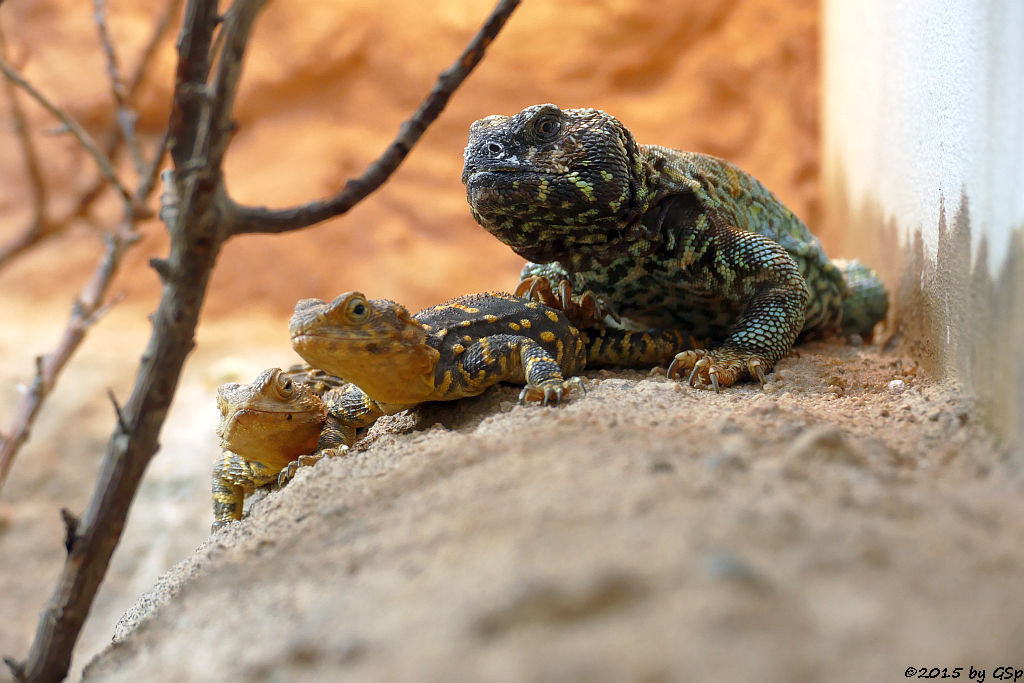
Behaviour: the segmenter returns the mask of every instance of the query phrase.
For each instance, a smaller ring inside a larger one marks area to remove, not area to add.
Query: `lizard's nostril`
[[[503,146],[496,142],[490,142],[487,147],[488,151],[493,154],[500,154],[503,150]]]

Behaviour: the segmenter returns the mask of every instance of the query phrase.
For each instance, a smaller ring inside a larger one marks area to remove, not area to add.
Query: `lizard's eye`
[[[294,385],[292,379],[285,377],[280,377],[278,383],[279,393],[283,399],[287,399],[291,397],[294,392]]]
[[[348,303],[347,310],[347,314],[350,320],[354,322],[360,322],[366,319],[369,314],[369,307],[365,299],[359,297],[355,297]]]
[[[534,125],[535,136],[542,142],[546,142],[554,140],[561,130],[561,123],[556,117],[548,115],[538,118]]]

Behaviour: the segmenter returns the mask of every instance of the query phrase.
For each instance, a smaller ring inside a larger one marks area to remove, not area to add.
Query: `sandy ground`
[[[75,659],[78,668],[114,638],[86,670],[88,680],[554,680],[898,680],[908,667],[994,667],[1024,662],[1024,615],[1016,605],[1024,561],[1024,504],[1021,475],[971,413],[971,402],[953,387],[911,375],[912,361],[870,347],[816,342],[781,363],[765,392],[747,384],[717,395],[636,371],[586,373],[586,391],[561,407],[517,406],[513,387],[500,387],[474,400],[435,405],[380,421],[349,457],[304,470],[286,489],[255,499],[249,518],[205,539],[211,518],[207,473],[215,455],[213,390],[218,382],[290,360],[282,329],[250,319],[205,326],[174,411]],[[0,650],[22,656],[62,560],[57,508],[80,509],[111,419],[108,405],[87,397],[105,387],[115,367],[127,383],[136,355],[125,348],[142,328],[116,311],[73,366],[77,382],[43,419],[75,425],[25,450],[3,495],[0,549],[4,590],[0,594]],[[888,385],[902,377],[902,392]]]
[[[958,667],[1024,666],[1024,614],[1017,607],[1024,557],[1022,477],[955,388],[909,374],[914,361],[871,347],[817,344],[782,362],[766,393],[746,385],[716,396],[642,373],[587,373],[587,393],[558,408],[518,407],[513,388],[383,421],[347,460],[322,463],[252,506],[252,516],[210,539],[209,471],[216,456],[214,391],[221,381],[250,380],[265,367],[293,363],[283,323],[295,298],[357,288],[417,305],[513,279],[521,262],[471,222],[458,179],[466,128],[477,117],[545,101],[606,108],[628,122],[641,140],[725,155],[757,174],[830,242],[830,226],[818,226],[817,3],[683,2],[654,16],[643,2],[525,3],[472,79],[391,183],[339,226],[230,242],[210,288],[210,311],[231,317],[204,322],[162,439],[76,652],[72,680],[98,654],[88,676],[102,680],[396,680],[899,680],[907,668]],[[331,192],[376,155],[481,19],[478,3],[376,3],[272,3],[253,44],[238,112],[241,127],[227,162],[230,185],[241,200],[286,205]],[[153,222],[113,290],[129,296],[93,332],[72,364],[0,493],[0,653],[22,658],[64,560],[59,508],[84,509],[114,417],[106,392],[127,397],[159,282],[146,263],[165,250],[162,227]],[[93,227],[80,225],[0,273],[0,429],[5,429],[21,383],[29,380],[35,354],[53,347],[82,274],[93,269],[100,244]],[[11,51],[31,78],[96,130],[109,116],[110,100],[88,7],[69,1],[13,4]],[[39,136],[52,186],[63,190],[83,184],[77,147],[64,136]],[[142,97],[140,131],[153,137],[165,120],[174,55],[168,47]],[[22,227],[26,192],[19,157],[0,158],[4,239]],[[160,1],[117,7],[111,24],[128,64]],[[99,224],[112,224],[120,210],[112,201],[98,210]],[[39,130],[53,125],[43,112],[28,110]]]

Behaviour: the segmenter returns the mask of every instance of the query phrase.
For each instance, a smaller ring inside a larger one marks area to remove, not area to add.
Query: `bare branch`
[[[218,21],[216,0],[189,0],[179,41],[174,103],[170,120],[170,146],[176,169],[173,176],[178,206],[167,226],[171,236],[169,255],[159,268],[165,285],[159,306],[153,317],[153,332],[141,363],[131,395],[121,409],[118,424],[109,441],[97,483],[85,513],[76,524],[64,570],[41,618],[28,658],[24,663],[7,660],[16,677],[32,680],[58,680],[66,674],[75,643],[124,526],[128,510],[149,461],[157,449],[157,441],[185,361],[193,346],[198,315],[215,261],[223,242],[230,236],[227,210],[231,206],[224,192],[220,164],[232,133],[231,113],[241,71],[241,62],[254,21],[265,0],[236,0],[224,18],[222,52],[212,56],[213,33]],[[426,114],[414,124],[424,126],[433,119],[464,74],[434,104],[438,111]],[[422,131],[411,132],[405,142],[396,141],[399,162]],[[353,204],[382,182],[390,171],[386,171],[373,187],[361,189],[359,198],[346,200]],[[470,70],[482,54],[482,46],[466,62]],[[507,17],[506,13],[484,42],[489,42]],[[217,66],[212,84],[207,81],[213,63]],[[500,6],[517,4],[503,1]]]
[[[8,243],[0,246],[0,268],[17,256],[47,238],[60,233],[76,218],[85,217],[92,205],[108,185],[107,177],[101,172],[92,184],[82,191],[78,198],[63,215],[55,219],[39,220],[39,210],[26,228]],[[156,50],[166,34],[172,19],[179,14],[183,0],[169,0],[154,29],[135,67],[125,94],[127,101],[132,102],[138,89],[144,81]],[[138,219],[150,217],[141,204],[150,194],[166,152],[167,134],[166,128],[157,147],[157,153],[148,166],[140,170],[140,185],[136,192]],[[120,124],[116,121],[105,137],[104,156],[109,159],[114,157],[124,139]],[[14,101],[17,111],[12,110],[12,117],[23,146],[28,134],[24,116],[19,114],[21,104]],[[31,177],[42,176],[41,171],[33,171],[26,160],[27,173]],[[5,85],[10,93],[16,92],[12,82],[4,78]],[[33,182],[33,188],[41,188],[45,193],[45,187],[39,182]],[[40,201],[38,195],[34,195],[34,204],[46,203]],[[33,153],[32,158],[38,168],[38,156]],[[0,486],[4,480],[0,475]],[[25,130],[23,138],[20,130]]]
[[[9,432],[0,439],[0,489],[4,484],[16,454],[29,437],[32,426],[46,398],[52,391],[60,374],[84,338],[87,331],[113,305],[113,301],[104,303],[109,286],[119,268],[123,253],[139,239],[135,229],[137,223],[152,215],[143,208],[153,191],[158,173],[166,154],[169,132],[165,129],[149,163],[141,171],[138,187],[132,199],[125,203],[124,217],[118,229],[106,236],[106,246],[103,258],[73,304],[68,323],[55,350],[37,359],[36,373],[32,384],[18,402]],[[63,221],[68,223],[75,215],[73,210]]]
[[[122,422],[111,436],[95,488],[87,508],[76,526],[76,537],[52,596],[41,616],[34,641],[25,663],[12,662],[14,675],[30,680],[59,680],[66,675],[76,641],[122,531],[129,507],[146,467],[157,448],[157,438],[173,396],[184,361],[193,346],[195,325],[210,273],[221,244],[217,200],[221,196],[218,187],[204,183],[211,171],[180,157],[182,142],[191,151],[209,101],[195,95],[204,88],[209,62],[208,52],[217,18],[217,0],[189,0],[180,40],[175,101],[171,119],[173,151],[178,169],[175,180],[183,189],[180,219],[168,226],[171,234],[169,274],[153,324],[153,333],[141,363],[133,390],[122,409]],[[236,19],[226,30],[240,34],[243,45],[262,0],[235,0]],[[219,146],[218,130],[209,130],[206,148]]]
[[[105,0],[94,0],[94,18],[107,62],[107,70],[116,107],[116,119],[128,148],[137,172],[140,174],[144,172],[145,164],[136,136],[135,128],[136,112],[131,108],[129,98],[121,76],[115,47],[111,38],[107,22]]]
[[[138,90],[144,82],[149,73],[149,68],[156,51],[166,34],[172,19],[180,13],[183,0],[168,0],[167,6],[157,21],[156,26],[141,54],[126,89],[127,99],[133,103]],[[89,188],[85,190],[68,214],[67,219],[86,215],[90,207],[106,187],[106,178],[101,174]],[[113,158],[123,141],[123,137],[120,133],[120,128],[115,124],[106,137],[104,150],[108,158]],[[162,151],[166,144],[165,139],[160,148]]]
[[[381,156],[358,178],[348,180],[341,191],[332,197],[292,208],[278,210],[230,204],[234,215],[230,230],[232,234],[255,233],[277,233],[303,228],[344,213],[380,186],[399,166],[428,127],[439,115],[454,92],[483,57],[487,48],[518,4],[520,0],[501,0],[463,53],[447,70],[441,73],[436,84],[414,115],[402,124],[399,134]]]
[[[71,117],[62,109],[54,104],[12,68],[7,64],[6,60],[0,59],[0,69],[8,79],[23,89],[54,116],[62,121],[96,162],[105,176],[116,188],[125,201],[131,202],[131,195],[118,177],[109,160],[98,148],[89,134]]]
[[[74,302],[67,326],[55,350],[38,358],[34,380],[17,404],[9,433],[0,438],[0,489],[5,481],[17,452],[28,439],[32,425],[46,398],[52,391],[61,372],[84,338],[87,331],[115,302],[105,300],[109,286],[120,265],[123,254],[138,238],[135,229],[137,222],[152,215],[144,207],[155,186],[157,176],[166,154],[169,132],[166,128],[154,151],[150,162],[139,168],[139,184],[133,196],[125,203],[124,218],[117,230],[107,235],[105,253],[89,281]],[[67,215],[51,224],[51,233],[62,228],[77,216],[81,215],[106,186],[106,180],[101,176],[97,188],[86,191]],[[26,249],[47,235],[40,232],[27,231],[0,250],[0,266],[4,259]],[[151,43],[155,45],[165,31],[168,17],[180,4],[180,0],[170,0],[168,14],[163,17]],[[147,57],[140,61],[139,74],[150,61]]]
[[[89,281],[74,302],[68,323],[56,348],[50,353],[38,358],[35,377],[28,389],[19,399],[9,431],[0,443],[0,487],[5,481],[16,454],[28,438],[33,424],[46,398],[51,392],[59,375],[84,338],[87,331],[108,309],[103,303],[110,282],[113,278],[125,249],[138,239],[131,221],[127,219],[117,231],[107,236],[104,257]]]

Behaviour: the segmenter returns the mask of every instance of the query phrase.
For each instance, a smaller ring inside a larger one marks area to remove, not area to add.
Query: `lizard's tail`
[[[833,261],[843,274],[847,284],[847,293],[842,302],[843,316],[842,314],[841,329],[844,334],[858,334],[869,339],[875,325],[885,317],[889,305],[888,292],[876,273],[856,260],[841,260],[837,259]]]
[[[658,330],[634,331],[612,328],[581,330],[587,343],[587,367],[646,367],[670,362],[680,350],[692,348],[692,343],[678,330]]]

